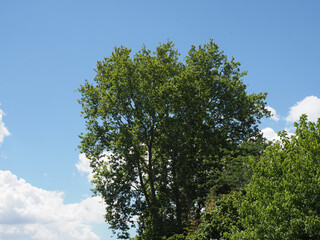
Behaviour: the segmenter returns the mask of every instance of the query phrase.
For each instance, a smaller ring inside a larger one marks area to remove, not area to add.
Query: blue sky
[[[191,46],[206,43],[211,37],[228,56],[241,62],[241,69],[249,72],[244,81],[248,86],[248,92],[268,92],[267,104],[275,111],[275,117],[263,121],[261,128],[267,137],[274,138],[274,132],[285,129],[292,131],[292,123],[302,113],[308,113],[312,121],[320,116],[320,13],[320,1],[315,0],[299,1],[292,0],[284,1],[226,0],[180,1],[138,1],[66,0],[44,1],[36,0],[22,1],[0,1],[0,173],[0,191],[4,192],[0,198],[0,239],[114,239],[101,217],[103,209],[92,196],[88,179],[88,169],[86,161],[76,148],[79,143],[78,134],[84,130],[84,120],[80,117],[79,94],[75,91],[86,79],[93,80],[96,61],[110,55],[114,47],[122,45],[131,48],[135,53],[144,44],[152,50],[160,43],[172,39],[183,58]]]

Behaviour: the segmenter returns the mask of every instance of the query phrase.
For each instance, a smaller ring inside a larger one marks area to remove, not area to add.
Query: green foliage
[[[184,240],[187,238],[182,234],[176,234],[166,239],[167,240]]]
[[[302,116],[299,122],[295,124],[296,130],[294,136],[288,137],[285,132],[281,132],[281,140],[266,149],[266,154],[255,166],[252,179],[246,188],[246,195],[239,206],[239,211],[244,229],[243,231],[236,231],[234,234],[230,235],[230,239],[320,239],[320,118],[317,124],[307,121],[306,116]]]
[[[94,193],[102,196],[106,204],[106,220],[114,230],[119,230],[118,238],[129,238],[127,231],[137,218],[138,229],[137,239],[150,239],[154,240],[171,237],[175,234],[182,234],[190,219],[200,219],[201,212],[205,205],[205,200],[212,187],[219,182],[224,170],[231,160],[226,160],[226,155],[239,156],[239,148],[241,143],[259,136],[257,125],[262,117],[270,114],[265,108],[265,94],[247,94],[242,78],[245,74],[239,70],[240,63],[229,60],[212,40],[207,44],[198,47],[192,46],[184,62],[177,61],[179,55],[172,42],[161,44],[154,53],[144,47],[132,57],[131,50],[124,47],[116,48],[111,56],[97,63],[97,74],[93,83],[86,82],[79,90],[81,94],[80,103],[83,109],[82,113],[86,121],[86,133],[82,134],[80,148],[90,160],[95,174],[93,182],[95,186]],[[102,160],[107,151],[110,155],[108,161]]]
[[[228,234],[236,230],[238,231],[243,229],[241,223],[238,208],[242,198],[242,192],[238,191],[235,191],[229,194],[225,194],[215,201],[212,210],[208,209],[202,216],[202,222],[199,226],[197,230],[191,234],[187,236],[186,240],[204,240],[223,239]]]

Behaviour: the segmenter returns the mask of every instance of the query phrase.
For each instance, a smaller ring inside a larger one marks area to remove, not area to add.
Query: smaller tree
[[[266,154],[256,165],[253,170],[253,175],[251,181],[246,187],[246,194],[239,205],[238,210],[245,230],[239,230],[229,236],[230,239],[320,239],[320,119],[315,123],[307,121],[307,117],[303,115],[298,123],[295,123],[296,130],[295,135],[290,137],[284,132],[280,133],[281,140],[267,148]]]
[[[241,190],[221,197],[216,200],[212,198],[212,210],[208,209],[202,216],[202,222],[196,231],[189,235],[186,239],[191,240],[228,239],[236,240],[245,239],[320,239],[320,118],[317,123],[308,122],[304,114],[295,125],[296,129],[295,134],[289,138],[285,131],[280,133],[281,140],[268,147],[258,162],[256,157],[251,156],[251,167],[247,167],[252,173],[251,181]]]

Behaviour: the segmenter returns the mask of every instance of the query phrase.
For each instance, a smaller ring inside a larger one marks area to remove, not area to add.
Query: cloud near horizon
[[[64,204],[63,193],[55,191],[49,191],[35,187],[28,183],[23,179],[19,179],[9,171],[0,171],[0,189],[1,193],[0,198],[0,240],[22,239],[27,240],[31,239],[48,240],[97,240],[101,239],[92,231],[91,223],[104,223],[103,219],[104,207],[99,197],[90,197],[85,199],[78,203],[68,204]]]
[[[10,133],[6,127],[3,121],[2,120],[3,116],[5,115],[3,111],[2,110],[1,108],[0,110],[0,144],[3,143],[4,139],[4,137],[9,136],[10,134]]]

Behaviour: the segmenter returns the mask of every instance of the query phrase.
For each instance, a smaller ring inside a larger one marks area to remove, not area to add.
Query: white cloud
[[[280,118],[279,117],[277,114],[275,109],[269,106],[265,106],[267,107],[265,108],[271,112],[271,119],[276,120],[274,121],[279,121]]]
[[[10,135],[10,133],[6,127],[5,126],[4,122],[2,121],[2,117],[5,115],[3,111],[0,108],[0,145],[3,142],[4,138],[5,137]]]
[[[99,197],[89,197],[78,203],[70,204],[64,204],[62,196],[63,192],[49,191],[35,187],[28,183],[23,179],[19,179],[9,171],[0,171],[0,238],[1,240],[22,239],[27,240],[31,239],[50,240],[97,240],[100,238],[92,231],[90,223],[100,223],[104,222],[103,216],[104,212],[104,207]]]
[[[260,131],[264,134],[263,135],[267,140],[272,141],[280,140],[280,138],[277,134],[272,128],[268,127],[263,129]]]
[[[318,120],[316,119],[320,117],[320,100],[318,97],[314,96],[308,96],[301,101],[296,103],[296,105],[292,106],[289,113],[288,117],[285,119],[289,122],[291,122],[298,121],[301,115],[303,114],[307,114],[308,116],[308,120],[311,121],[316,121]]]

